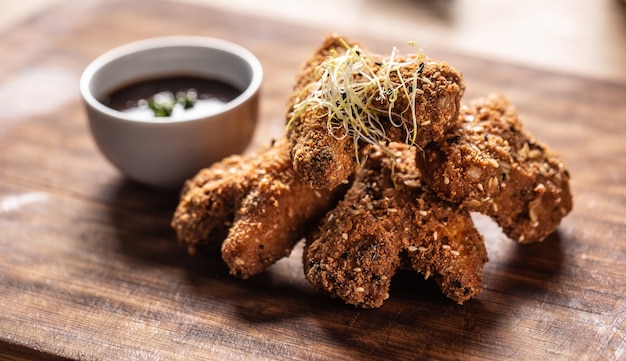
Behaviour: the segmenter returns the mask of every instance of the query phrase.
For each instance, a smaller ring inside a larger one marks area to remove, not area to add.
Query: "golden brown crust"
[[[192,254],[196,246],[203,244],[221,242],[214,234],[227,229],[229,234],[221,244],[222,257],[234,275],[245,278],[263,271],[279,259],[288,255],[297,241],[302,238],[307,231],[336,201],[338,191],[313,190],[305,186],[293,172],[286,139],[282,138],[269,147],[247,156],[232,156],[201,171],[193,178],[187,181],[180,198],[180,202],[173,217],[172,224],[177,233],[179,241],[187,246]]]
[[[399,96],[389,114],[377,110],[390,142],[383,146],[355,143],[350,134],[329,132],[324,108],[313,108],[295,112],[298,103],[305,98],[319,75],[315,70],[329,55],[346,53],[345,44],[356,45],[332,34],[303,66],[296,79],[293,93],[288,102],[287,117],[290,121],[286,136],[253,154],[229,157],[200,172],[185,183],[172,223],[179,240],[192,253],[201,245],[220,247],[222,257],[234,275],[246,278],[263,271],[279,259],[288,255],[297,241],[308,234],[303,256],[305,276],[315,287],[350,304],[366,308],[380,307],[389,296],[390,281],[398,269],[413,270],[436,282],[447,297],[459,303],[477,296],[482,291],[482,268],[488,260],[483,238],[475,228],[469,212],[481,212],[494,218],[508,236],[522,243],[541,241],[555,229],[572,207],[568,173],[562,160],[524,130],[515,110],[504,96],[495,95],[474,100],[470,106],[459,107],[464,85],[460,74],[446,63],[425,59],[389,76],[406,78],[418,70],[423,77],[414,108],[407,96]],[[410,119],[419,126],[413,147],[408,145],[409,128],[391,126]],[[375,55],[370,57],[372,70],[379,71],[385,59]],[[388,107],[387,100],[380,98],[372,102],[377,109]],[[407,115],[407,109],[414,109],[416,113]],[[364,162],[357,168],[357,158]]]
[[[477,296],[482,290],[482,268],[488,259],[483,237],[474,226],[473,222],[468,212],[439,199],[429,191],[422,194],[414,207],[419,210],[414,215],[413,222],[421,225],[412,235],[412,241],[404,249],[403,258],[410,262],[412,268],[422,274],[426,278],[433,277],[446,296],[460,304],[469,299]]]
[[[396,161],[378,148],[372,148],[366,163],[356,174],[353,184],[337,207],[327,213],[319,229],[308,240],[303,257],[306,277],[316,287],[351,304],[366,308],[380,307],[388,296],[390,282],[392,277],[403,262],[426,277],[433,277],[447,296],[460,303],[481,292],[482,266],[488,260],[482,237],[473,226],[469,213],[435,197],[431,192],[422,187],[419,171],[415,167],[415,148],[393,142],[388,148],[398,157]]]
[[[569,174],[562,159],[524,130],[515,110],[504,96],[492,95],[488,97],[474,100],[471,105],[462,107],[457,126],[447,135],[445,141],[431,144],[418,154],[417,160],[424,173],[424,179],[441,198],[457,203],[461,203],[464,208],[491,216],[502,228],[509,237],[522,243],[540,242],[556,229],[561,220],[572,208],[572,199],[569,186]]]
[[[291,122],[287,130],[287,136],[291,145],[290,152],[295,170],[309,187],[331,189],[346,181],[355,170],[356,159],[353,149],[353,144],[347,139],[340,141],[330,134],[325,121],[303,121],[307,119],[319,119],[325,116],[322,109],[306,111]],[[338,34],[329,34],[321,45],[303,65],[297,74],[292,94],[288,100],[286,117],[289,122],[293,116],[294,106],[307,97],[311,84],[319,80],[319,76],[315,70],[325,60],[333,54],[345,54],[346,48]],[[349,40],[345,40],[349,46],[359,45]]]
[[[314,188],[322,188],[331,189],[346,181],[356,170],[358,148],[366,144],[361,141],[356,142],[351,135],[340,128],[335,135],[330,133],[327,126],[327,112],[324,108],[308,109],[296,115],[293,107],[308,96],[312,83],[318,80],[320,75],[314,71],[333,51],[340,55],[347,51],[337,35],[331,35],[305,64],[297,75],[293,93],[288,102],[287,118],[290,122],[286,133],[291,144],[291,153],[294,168],[306,184]],[[395,72],[390,72],[390,79],[401,83],[400,77],[409,79],[420,70],[423,80],[417,82],[414,111],[412,112],[409,105],[414,100],[401,91],[393,107],[393,119],[382,115],[379,120],[390,140],[400,142],[413,142],[406,129],[413,129],[414,115],[417,126],[417,135],[414,141],[418,146],[424,146],[430,142],[440,140],[456,121],[461,97],[464,91],[464,83],[459,72],[446,63],[426,59],[423,65],[416,62],[400,69],[400,76]],[[385,71],[381,65],[380,56],[374,55],[369,58],[372,73]],[[375,105],[386,110],[389,106],[387,98],[381,98]],[[395,61],[404,62],[407,58],[397,57]],[[350,46],[355,44],[348,41]],[[372,94],[365,94],[366,98]]]

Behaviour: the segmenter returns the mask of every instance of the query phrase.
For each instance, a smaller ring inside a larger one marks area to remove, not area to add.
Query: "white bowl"
[[[219,39],[191,36],[173,36],[142,40],[116,48],[100,56],[85,68],[80,81],[80,91],[85,105],[92,134],[97,146],[107,159],[130,179],[161,189],[179,189],[185,180],[201,169],[229,155],[243,152],[253,137],[258,117],[259,92],[263,75],[262,65],[252,53],[238,45]],[[243,90],[237,97],[224,105],[220,110],[197,115],[184,114],[180,116],[154,119],[146,119],[105,106],[99,99],[120,88],[139,81],[181,75],[196,76],[222,81]]]

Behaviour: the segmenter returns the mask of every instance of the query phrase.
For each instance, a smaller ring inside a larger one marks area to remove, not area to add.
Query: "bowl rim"
[[[86,103],[99,112],[114,118],[131,122],[157,124],[167,124],[196,121],[220,115],[240,106],[254,96],[259,91],[263,78],[263,69],[259,60],[251,51],[235,43],[222,39],[204,36],[186,35],[174,35],[148,38],[127,43],[109,50],[97,57],[88,64],[81,75],[79,85],[81,95]],[[147,119],[136,115],[127,114],[104,105],[90,92],[90,83],[97,72],[111,62],[131,54],[152,50],[156,50],[171,47],[192,47],[217,49],[234,55],[242,59],[251,66],[252,77],[247,87],[234,99],[225,104],[219,111],[213,113],[184,115],[173,118],[168,117]]]

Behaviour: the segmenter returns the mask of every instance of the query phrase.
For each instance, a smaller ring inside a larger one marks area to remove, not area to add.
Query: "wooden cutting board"
[[[545,243],[523,246],[511,242],[484,218],[476,221],[485,235],[490,261],[484,269],[485,290],[479,297],[460,306],[444,298],[435,285],[412,274],[400,274],[393,279],[390,299],[378,310],[360,310],[314,291],[302,276],[301,245],[266,273],[243,282],[230,276],[218,255],[189,256],[178,246],[169,223],[178,195],[158,192],[127,181],[98,153],[89,133],[78,93],[78,79],[83,68],[100,53],[126,42],[159,35],[188,34],[225,38],[249,48],[259,57],[265,69],[260,124],[251,150],[284,132],[284,107],[296,70],[330,29],[313,29],[163,1],[108,1],[70,2],[0,34],[0,354],[2,359],[221,360],[362,360],[371,359],[504,360],[619,360],[626,356],[626,85],[563,75],[463,55],[424,40],[420,44],[433,57],[446,60],[463,72],[467,85],[466,100],[492,92],[507,93],[531,133],[560,152],[569,164],[576,208]],[[356,34],[345,34],[377,52],[388,52],[392,46],[419,39],[361,37]]]

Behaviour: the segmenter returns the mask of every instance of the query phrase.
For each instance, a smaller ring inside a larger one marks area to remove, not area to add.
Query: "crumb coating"
[[[307,238],[303,261],[306,277],[314,286],[350,304],[365,308],[379,308],[388,297],[391,279],[399,268],[410,268],[420,273],[426,278],[433,278],[439,285],[446,296],[460,303],[478,295],[482,289],[482,267],[488,260],[482,237],[474,227],[469,213],[439,199],[422,184],[419,170],[415,168],[415,147],[392,142],[389,146],[394,154],[394,158],[374,146],[369,153],[367,161],[355,176],[355,180],[338,206],[326,214],[319,229]]]
[[[541,241],[554,231],[564,217],[571,211],[573,204],[569,183],[570,176],[565,163],[559,156],[525,130],[515,110],[506,97],[499,95],[476,99],[468,106],[463,106],[457,123],[453,130],[446,135],[444,141],[432,143],[417,155],[417,161],[424,174],[424,180],[442,198],[462,205],[465,209],[482,213],[493,218],[510,238],[521,243],[529,243]]]
[[[235,155],[202,170],[194,177],[187,181],[181,193],[180,201],[172,220],[172,226],[176,231],[179,242],[187,246],[190,253],[194,253],[197,246],[214,243],[221,247],[222,257],[229,267],[232,274],[244,278],[260,273],[281,258],[289,255],[294,245],[324,213],[334,205],[340,191],[313,190],[302,183],[293,171],[288,151],[288,142],[282,137],[270,147],[261,149],[253,154],[243,156]],[[228,233],[226,239],[218,237],[224,232]]]
[[[286,119],[290,122],[286,133],[290,142],[294,169],[310,187],[331,189],[346,181],[355,172],[358,165],[357,158],[361,148],[367,144],[361,140],[356,140],[345,129],[338,129],[332,135],[327,126],[328,114],[327,110],[319,107],[306,110],[299,114],[294,113],[294,106],[308,97],[312,83],[319,80],[320,74],[315,69],[326,59],[333,54],[345,54],[346,48],[337,35],[329,35],[322,45],[302,67],[296,78],[293,92],[288,102]],[[425,80],[418,81],[414,99],[401,91],[393,106],[394,120],[382,113],[379,121],[390,141],[407,143],[412,142],[421,147],[433,141],[440,140],[456,121],[465,87],[460,73],[447,63],[426,58],[423,64],[416,63],[400,68],[400,74],[391,71],[389,78],[393,81],[399,82],[403,79],[409,79],[419,71]],[[369,66],[375,74],[385,71],[383,64],[384,58],[374,54],[369,58]],[[375,106],[385,109],[389,106],[388,99],[379,98]],[[417,126],[415,140],[408,132],[412,131],[414,119]],[[414,100],[414,112],[407,111]],[[399,57],[393,61],[403,62],[406,58]],[[354,46],[355,43],[347,41],[348,46]],[[364,94],[365,98],[373,94]]]

